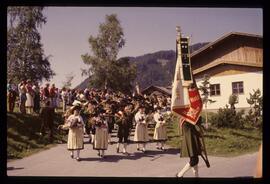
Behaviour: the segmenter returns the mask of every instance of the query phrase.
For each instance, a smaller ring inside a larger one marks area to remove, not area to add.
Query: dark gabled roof
[[[168,95],[171,95],[171,89],[168,89],[168,86],[167,88],[165,87],[150,85],[152,86],[149,86],[141,91],[143,92],[141,93],[144,93],[152,88],[153,88],[162,93],[164,93]]]
[[[231,32],[225,35],[213,42],[211,42],[208,44],[195,51],[191,54],[191,58],[206,51],[211,48],[215,47],[216,45],[221,44],[219,43],[234,36],[240,36],[251,37],[259,39],[260,39],[264,38],[260,35],[251,34],[247,33],[235,32]]]

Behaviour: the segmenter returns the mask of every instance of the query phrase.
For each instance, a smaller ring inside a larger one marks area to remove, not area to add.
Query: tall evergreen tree
[[[24,6],[22,7],[8,7],[7,11],[8,15],[7,36],[7,79],[13,79],[16,83],[21,80],[30,79],[33,81],[41,81],[44,79],[48,80],[54,75],[55,75],[51,68],[48,58],[44,55],[44,51],[40,42],[41,38],[38,28],[41,28],[42,24],[46,24],[46,18],[42,12],[44,8],[42,7],[30,7]]]
[[[126,76],[132,75],[134,68],[130,70],[126,68],[129,67],[129,63],[127,66],[127,58],[121,61],[117,61],[117,56],[120,49],[124,46],[125,42],[123,30],[121,26],[116,14],[106,15],[105,23],[101,23],[99,27],[99,32],[96,38],[91,35],[88,41],[89,41],[90,47],[93,54],[92,55],[86,54],[82,55],[82,59],[85,64],[89,65],[88,69],[82,69],[82,75],[87,75],[90,79],[90,85],[99,88],[108,88],[120,90],[125,91],[133,79],[131,78],[126,79]],[[119,82],[123,84],[119,85]]]

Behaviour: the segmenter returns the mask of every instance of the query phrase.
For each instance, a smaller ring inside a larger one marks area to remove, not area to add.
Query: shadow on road
[[[122,153],[113,155],[106,155],[106,152],[105,154],[105,158],[101,158],[97,156],[98,157],[81,158],[81,161],[91,161],[108,162],[117,162],[120,160],[135,160],[139,159],[143,157],[148,157],[152,158],[151,161],[153,161],[165,155],[171,154],[175,155],[179,153],[179,149],[174,148],[170,148],[164,151],[156,150],[151,150],[144,152],[146,153],[140,152],[129,153],[129,155],[123,155]]]
[[[19,168],[13,167],[7,167],[7,170],[15,170],[24,169],[24,167],[17,167]]]

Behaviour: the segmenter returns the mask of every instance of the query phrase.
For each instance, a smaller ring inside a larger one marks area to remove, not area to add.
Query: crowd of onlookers
[[[71,106],[74,101],[77,100],[83,102],[95,101],[93,102],[98,103],[105,101],[109,101],[119,106],[125,102],[137,101],[141,101],[148,102],[150,110],[153,109],[153,104],[163,103],[168,105],[168,109],[170,104],[170,99],[163,96],[151,95],[129,95],[107,89],[105,90],[91,88],[79,89],[69,89],[64,87],[60,89],[53,84],[47,83],[43,86],[41,86],[36,82],[29,80],[25,80],[21,81],[17,86],[9,79],[7,86],[8,112],[13,112],[16,105],[18,107],[20,112],[25,114],[26,113],[31,114],[35,113],[39,114],[41,107],[45,105],[46,101],[50,100],[50,106],[56,110],[61,108],[63,113],[67,110],[67,106]]]
[[[63,112],[66,111],[67,105],[71,105],[75,99],[80,98],[80,95],[83,94],[83,90],[68,89],[64,87],[62,89],[58,88],[53,84],[46,83],[45,86],[39,86],[38,82],[33,82],[30,80],[22,81],[17,85],[13,84],[11,79],[9,80],[7,86],[8,109],[9,112],[13,112],[16,105],[18,106],[21,113],[29,113],[27,114],[39,113],[41,106],[45,105],[46,101],[50,100],[51,106],[57,110],[61,105]],[[59,103],[62,102],[62,106],[61,103]]]

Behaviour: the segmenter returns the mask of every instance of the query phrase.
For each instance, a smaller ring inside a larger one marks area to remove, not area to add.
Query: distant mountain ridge
[[[162,86],[170,86],[173,79],[175,69],[176,59],[176,52],[173,50],[162,50],[152,53],[150,53],[135,57],[128,57],[131,63],[135,63],[137,66],[137,76],[136,80],[138,83],[140,88],[143,89],[151,85]],[[199,49],[209,43],[210,42],[206,42],[202,43],[198,43],[191,46],[190,47],[191,53]],[[85,89],[87,86],[88,88],[89,78],[86,78],[82,83],[75,87],[77,89]]]

